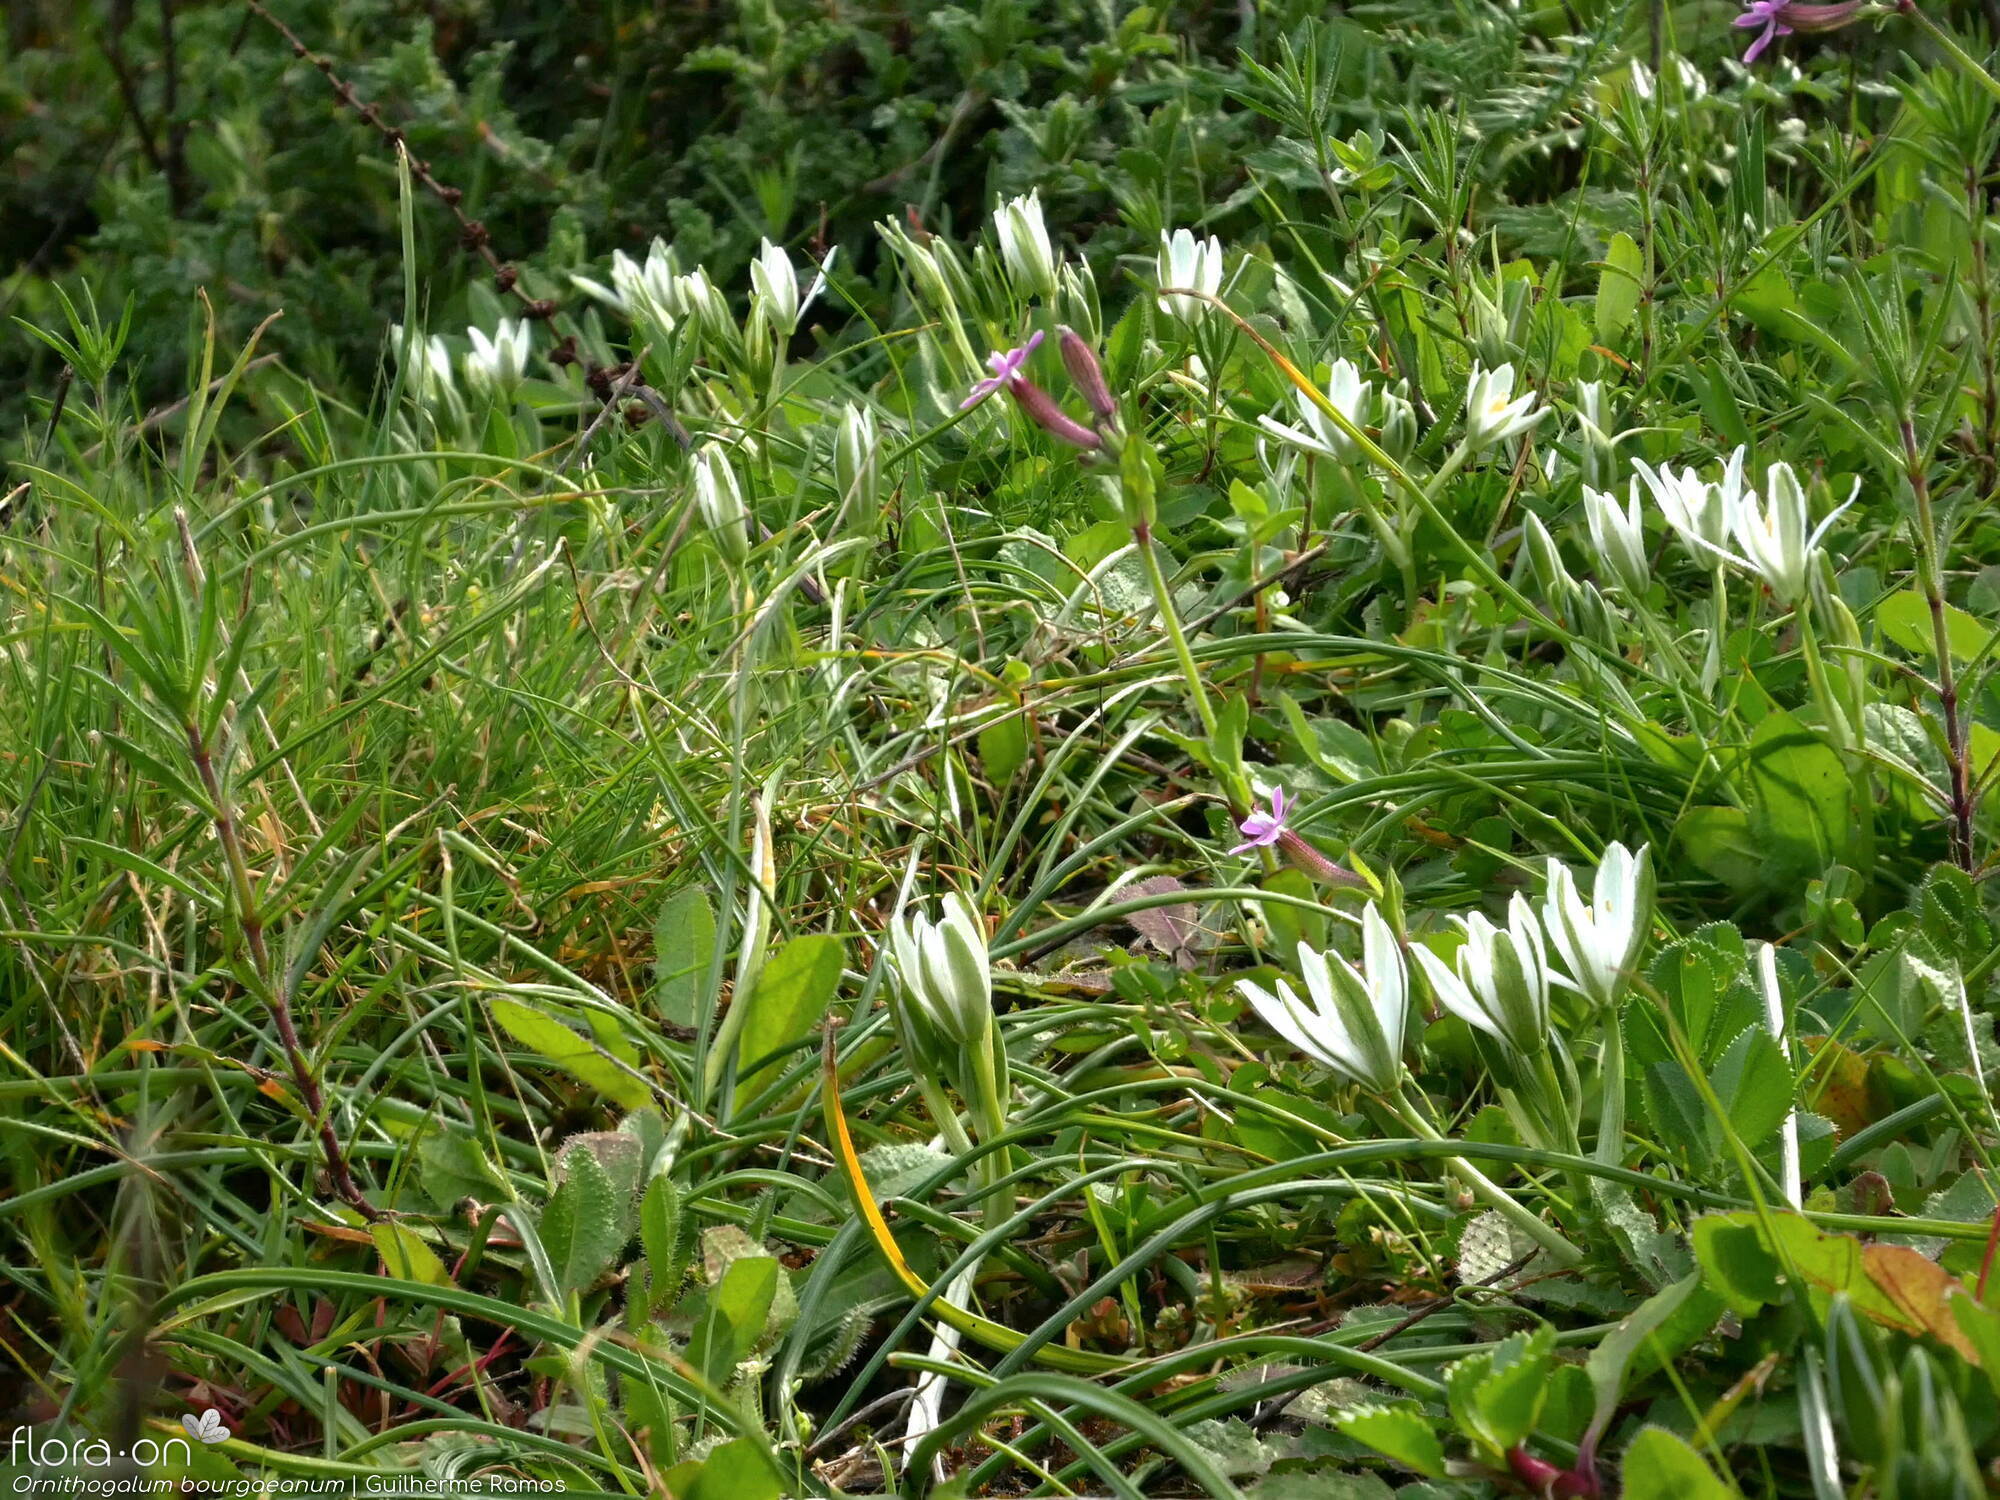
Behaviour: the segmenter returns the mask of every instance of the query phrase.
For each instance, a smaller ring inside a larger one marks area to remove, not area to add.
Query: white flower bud
[[[1061,262],[1053,247],[1044,219],[1038,191],[1002,203],[996,212],[995,224],[1003,261],[1017,291],[1023,295],[1052,296],[1056,289]]]
[[[1223,268],[1223,250],[1216,236],[1200,242],[1187,228],[1181,228],[1170,237],[1163,230],[1156,265],[1156,273],[1160,287],[1176,287],[1214,295],[1220,290]],[[1194,296],[1162,294],[1159,299],[1161,307],[1184,321],[1195,321],[1211,310],[1209,304]]]
[[[693,482],[697,507],[719,550],[730,563],[739,564],[747,558],[749,548],[748,515],[737,476],[725,450],[714,444],[707,444],[695,453]]]

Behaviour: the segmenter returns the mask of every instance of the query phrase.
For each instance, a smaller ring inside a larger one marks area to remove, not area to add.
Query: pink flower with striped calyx
[[[1037,330],[1019,347],[993,353],[988,360],[990,376],[979,381],[961,404],[960,410],[967,410],[1017,378],[1029,358],[1042,341],[1045,334]]]
[[[1244,853],[1254,848],[1270,847],[1278,843],[1287,831],[1286,819],[1288,808],[1287,796],[1281,786],[1270,791],[1270,812],[1253,811],[1240,822],[1239,830],[1246,840],[1229,850],[1232,855]]]

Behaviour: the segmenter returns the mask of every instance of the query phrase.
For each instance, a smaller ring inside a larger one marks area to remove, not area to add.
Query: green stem
[[[1603,1025],[1603,1038],[1600,1062],[1600,1100],[1598,1129],[1593,1158],[1601,1164],[1615,1166],[1622,1162],[1624,1150],[1625,1092],[1625,1053],[1622,1035],[1622,1022],[1615,1005],[1607,1010]]]
[[[1802,654],[1805,662],[1809,683],[1838,747],[1847,751],[1855,748],[1854,738],[1846,711],[1827,677],[1811,616],[1811,597],[1810,588],[1801,598],[1796,613]]]
[[[1133,526],[1134,543],[1143,562],[1156,608],[1186,684],[1189,698],[1199,720],[1206,740],[1213,749],[1220,750],[1218,723],[1180,622],[1167,580],[1159,559],[1159,545],[1149,524],[1143,521]],[[1249,805],[1247,789],[1239,785],[1225,787],[1234,812],[1240,815]]]
[[[2000,81],[1979,62],[1963,49],[1952,36],[1917,7],[1913,0],[1898,0],[1897,10],[1917,23],[1940,47],[1960,70],[1996,98],[2000,100]]]
[[[763,797],[752,794],[753,842],[750,889],[747,894],[745,917],[737,958],[731,1005],[713,1035],[702,1076],[700,1102],[705,1108],[716,1095],[750,1011],[749,1001],[765,956],[771,924],[771,904],[775,897],[775,868],[769,814]]]
[[[1526,1208],[1462,1157],[1450,1157],[1445,1164],[1470,1186],[1475,1196],[1543,1248],[1555,1264],[1566,1268],[1580,1263],[1584,1256],[1556,1230]],[[1399,1092],[1384,1100],[1421,1139],[1440,1142],[1445,1139],[1407,1098]]]
[[[1543,1102],[1548,1123],[1557,1148],[1571,1155],[1582,1155],[1574,1116],[1571,1109],[1572,1093],[1566,1090],[1557,1075],[1554,1058],[1549,1047],[1544,1046],[1536,1060],[1536,1070],[1544,1097]]]
[[[1916,509],[1916,549],[1919,585],[1925,597],[1932,627],[1932,644],[1937,663],[1937,694],[1945,741],[1945,753],[1950,785],[1950,830],[1954,860],[1968,872],[1975,870],[1974,803],[1969,742],[1970,728],[1963,711],[1952,651],[1939,536],[1923,453],[1919,447],[1914,420],[1906,413],[1898,425],[1906,471]]]
[[[995,1049],[1000,1045],[997,1026],[990,1026],[986,1037],[969,1048],[975,1098],[973,1108],[981,1123],[979,1133],[988,1145],[1007,1130],[1006,1107],[995,1058]],[[983,1161],[987,1190],[984,1200],[984,1216],[989,1229],[1005,1224],[1012,1212],[1012,1204],[1002,1185],[1011,1168],[1011,1151],[1003,1147],[989,1152]]]
[[[1727,570],[1725,565],[1719,562],[1715,565],[1711,597],[1712,615],[1708,646],[1702,670],[1701,679],[1704,691],[1712,694],[1720,684],[1723,652],[1728,628],[1727,599]]]

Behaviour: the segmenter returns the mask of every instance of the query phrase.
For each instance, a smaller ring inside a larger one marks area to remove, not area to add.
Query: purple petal
[[[995,377],[980,381],[975,385],[967,398],[960,404],[959,411],[968,410],[1000,388],[1004,381],[1004,377]]]
[[[1246,841],[1230,849],[1229,853],[1233,855],[1247,852],[1251,849],[1269,847],[1277,843],[1283,832],[1282,824],[1252,829],[1252,819],[1246,819],[1239,830],[1247,835]]]
[[[1009,382],[1039,345],[1045,335],[1038,329],[1018,348],[994,352],[988,356],[988,366],[992,373],[990,377],[975,384],[970,395],[960,404],[960,411],[967,410]]]

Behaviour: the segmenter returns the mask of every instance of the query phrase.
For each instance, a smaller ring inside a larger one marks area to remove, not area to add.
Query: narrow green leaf
[[[115,867],[129,871],[145,880],[200,901],[214,910],[221,910],[226,904],[222,894],[187,875],[169,870],[143,855],[117,845],[74,835],[66,841],[71,849],[95,855]]]
[[[618,1066],[589,1042],[555,1019],[517,1000],[496,995],[488,1000],[489,1011],[496,1023],[516,1041],[544,1060],[565,1071],[619,1105],[634,1109],[650,1101],[650,1092],[643,1082]]]
[[[450,1284],[451,1278],[443,1262],[415,1232],[400,1223],[379,1222],[371,1226],[370,1232],[381,1255],[385,1271],[391,1276],[435,1286]]]

